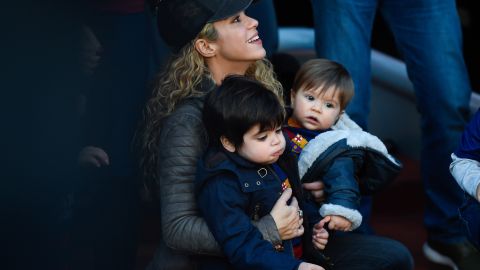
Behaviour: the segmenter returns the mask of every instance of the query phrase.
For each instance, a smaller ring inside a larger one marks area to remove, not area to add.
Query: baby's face
[[[332,87],[320,94],[320,88],[316,89],[300,89],[295,92],[292,92],[291,97],[293,112],[292,118],[305,129],[312,130],[318,130],[316,131],[326,130],[333,126],[338,119],[341,113],[339,91],[335,91],[335,88]]]

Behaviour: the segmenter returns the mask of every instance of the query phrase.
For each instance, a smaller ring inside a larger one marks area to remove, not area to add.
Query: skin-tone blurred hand
[[[324,270],[324,268],[320,266],[314,264],[303,262],[299,265],[298,270]]]
[[[333,215],[331,216],[330,217],[330,221],[328,225],[328,228],[332,230],[346,231],[350,231],[352,226],[352,223],[347,219],[341,216]]]
[[[316,249],[322,250],[325,249],[326,245],[328,242],[329,233],[328,232],[324,227],[325,223],[329,222],[331,218],[330,216],[326,216],[326,217],[316,224],[314,225],[312,233],[312,241]]]
[[[102,149],[97,147],[91,146],[87,146],[82,149],[79,154],[78,161],[79,165],[84,166],[91,166],[98,167],[105,166],[109,165],[109,157],[107,153]]]
[[[324,201],[325,199],[325,195],[324,190],[325,186],[324,186],[323,182],[319,181],[315,181],[315,182],[308,183],[304,183],[303,186],[304,189],[310,191],[314,199],[317,203],[320,203]]]
[[[292,199],[290,205],[286,204],[292,195],[292,190],[288,187],[282,194],[275,204],[273,208],[270,213],[274,220],[282,240],[286,240],[303,235],[304,231],[303,225],[303,218],[299,218],[298,208],[298,202],[294,196]]]

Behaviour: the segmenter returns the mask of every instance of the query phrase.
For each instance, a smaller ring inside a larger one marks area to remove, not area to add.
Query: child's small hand
[[[314,264],[303,262],[299,265],[298,270],[324,270],[324,268],[320,266]]]
[[[332,230],[346,231],[350,231],[352,227],[352,223],[347,219],[341,216],[333,215],[331,215],[330,218],[331,218],[329,224],[328,223],[328,228]]]
[[[97,147],[91,146],[87,146],[82,149],[79,154],[78,161],[79,165],[84,166],[92,166],[99,167],[109,165],[109,157],[107,153],[102,149]]]
[[[329,235],[328,231],[324,228],[325,223],[329,222],[331,218],[330,216],[326,216],[326,217],[316,224],[314,226],[312,234],[312,241],[314,245],[317,249],[321,250],[325,249],[326,243],[327,245]]]

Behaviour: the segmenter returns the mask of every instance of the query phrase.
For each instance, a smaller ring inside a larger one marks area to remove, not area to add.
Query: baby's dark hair
[[[345,67],[339,63],[326,59],[313,59],[304,63],[300,68],[295,77],[291,91],[295,93],[301,89],[308,91],[309,90],[314,90],[320,87],[319,93],[323,93],[333,87],[339,94],[341,110],[344,110],[354,95],[354,84],[351,76]]]
[[[220,138],[223,136],[227,139],[237,148],[243,144],[243,136],[251,128],[259,123],[261,131],[272,130],[283,125],[285,117],[285,111],[277,95],[263,86],[260,82],[254,80],[243,76],[235,75],[230,75],[225,78],[220,86],[208,94],[204,106],[203,115],[203,119],[209,139],[210,146],[221,146]]]

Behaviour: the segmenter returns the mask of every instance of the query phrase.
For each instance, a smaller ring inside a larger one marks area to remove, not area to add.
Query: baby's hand
[[[298,270],[324,270],[324,268],[320,266],[314,264],[303,262],[299,265]]]
[[[352,225],[352,223],[347,219],[341,216],[333,215],[331,215],[330,218],[331,218],[329,224],[328,223],[328,228],[332,230],[347,231],[351,231]]]
[[[321,250],[325,249],[326,243],[327,245],[329,235],[328,231],[324,228],[325,223],[329,222],[331,218],[332,217],[328,216],[326,217],[316,224],[314,226],[312,234],[312,241],[314,245],[317,249]]]
[[[99,167],[109,165],[109,158],[107,153],[102,149],[97,147],[91,146],[87,146],[82,149],[79,154],[78,161],[79,165],[84,166],[92,166]]]

